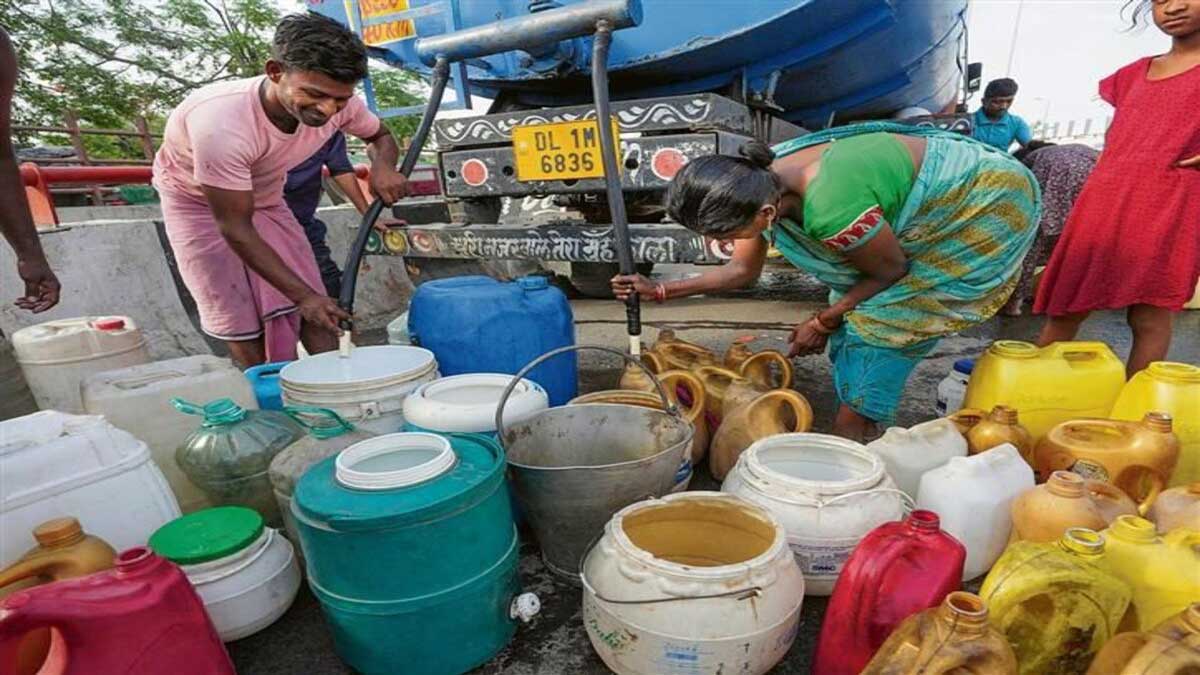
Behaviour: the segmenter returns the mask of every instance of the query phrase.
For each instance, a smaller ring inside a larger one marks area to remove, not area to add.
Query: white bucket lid
[[[745,451],[740,459],[744,464],[748,481],[761,490],[781,489],[806,493],[833,495],[869,489],[879,485],[886,475],[882,460],[860,443],[835,436],[816,433],[790,433],[768,437],[756,442]]]
[[[401,382],[419,378],[436,368],[436,359],[431,351],[413,346],[385,345],[354,348],[349,357],[343,358],[335,351],[309,356],[287,365],[280,371],[281,385],[289,388],[327,390],[390,382]]]
[[[430,480],[450,470],[457,463],[457,458],[448,439],[442,436],[426,433],[397,433],[380,436],[357,443],[339,453],[335,461],[336,480],[347,487],[365,490],[383,490],[407,487]]]
[[[443,378],[422,385],[404,399],[404,417],[406,422],[421,428],[442,432],[486,433],[495,431],[496,410],[504,390],[514,379],[514,375],[490,373],[457,375]],[[532,413],[548,408],[548,396],[542,387],[527,379],[522,379],[515,387],[506,404],[504,418],[506,424],[517,423]]]

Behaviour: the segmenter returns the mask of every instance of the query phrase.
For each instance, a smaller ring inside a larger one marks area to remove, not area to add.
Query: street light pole
[[[1015,55],[1016,48],[1025,0],[1019,0],[1017,8],[1017,13],[1014,25],[1010,46],[1010,52],[1005,77],[1011,77]]]

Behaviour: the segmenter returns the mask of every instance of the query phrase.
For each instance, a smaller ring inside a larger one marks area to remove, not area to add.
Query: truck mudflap
[[[367,247],[368,254],[401,256],[416,258],[559,261],[571,262],[616,263],[617,259],[611,225],[552,224],[533,226],[513,226],[498,224],[459,225],[443,223],[395,227],[383,234],[373,233]],[[635,261],[641,263],[719,264],[728,260],[732,253],[732,242],[702,237],[678,225],[665,223],[631,223],[629,227]]]

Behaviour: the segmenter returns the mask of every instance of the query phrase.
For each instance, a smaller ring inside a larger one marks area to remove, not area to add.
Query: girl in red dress
[[[1165,359],[1170,343],[1173,317],[1193,295],[1200,273],[1200,0],[1141,0],[1134,12],[1142,15],[1149,8],[1157,27],[1172,38],[1172,47],[1167,54],[1139,59],[1100,82],[1100,95],[1116,109],[1099,162],[1081,193],[1043,275],[1034,309],[1049,316],[1038,340],[1041,345],[1074,338],[1080,325],[1092,310],[1125,308],[1134,339],[1126,370],[1130,377],[1153,361]]]

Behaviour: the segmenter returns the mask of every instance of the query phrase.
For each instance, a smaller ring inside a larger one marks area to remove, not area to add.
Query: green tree
[[[67,111],[74,111],[83,127],[130,128],[138,115],[147,116],[153,128],[160,128],[171,109],[193,90],[214,82],[259,74],[270,53],[270,41],[281,12],[276,0],[0,0],[0,22],[13,38],[22,70],[17,86],[13,120],[19,125],[60,126]],[[420,102],[421,81],[402,71],[380,67],[376,86],[381,106],[402,106]],[[86,136],[89,154],[99,157],[133,157],[142,154],[137,140]],[[387,122],[398,136],[410,135],[416,123],[404,117]],[[39,135],[36,140],[59,144],[69,144],[67,138]],[[30,143],[32,134],[17,140]]]

